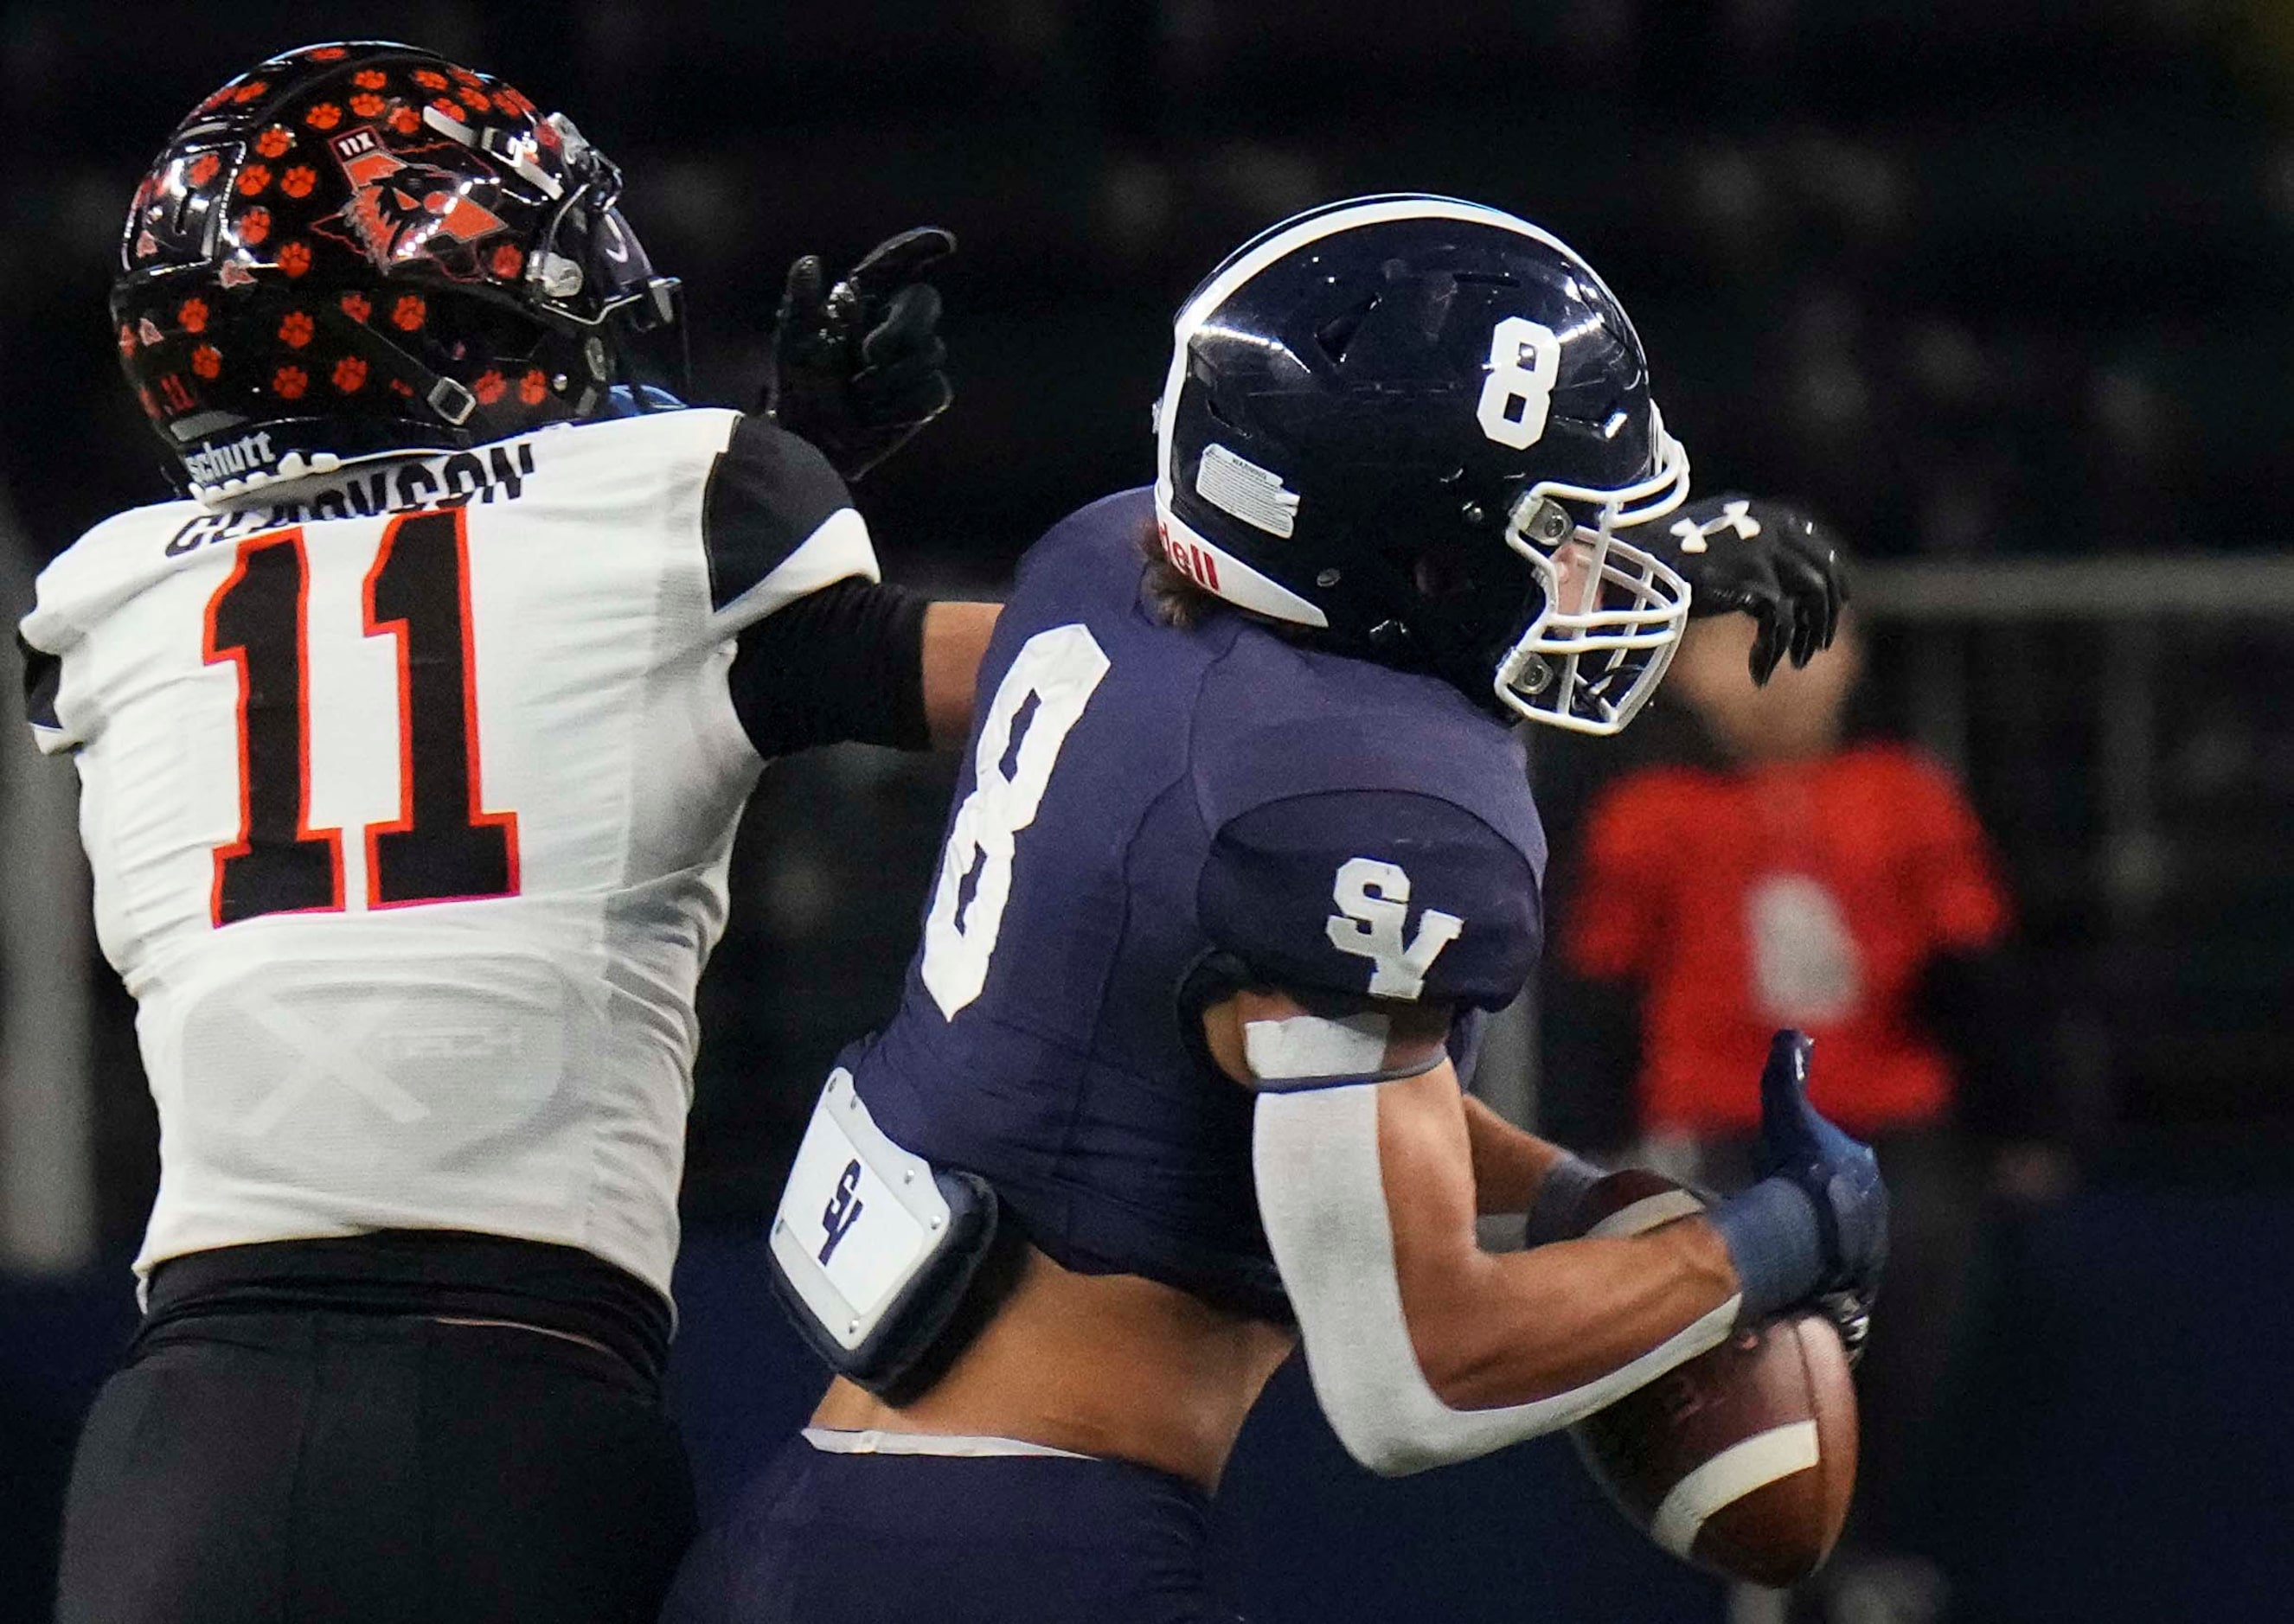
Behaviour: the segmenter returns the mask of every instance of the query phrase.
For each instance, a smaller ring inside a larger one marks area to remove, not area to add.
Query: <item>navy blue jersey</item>
[[[1154,524],[1149,491],[1104,498],[1055,526],[1029,554],[980,673],[980,703],[923,937],[898,1016],[844,1058],[878,1125],[911,1151],[988,1179],[1030,1240],[1067,1268],[1151,1277],[1224,1304],[1280,1317],[1285,1305],[1257,1213],[1251,1171],[1251,1095],[1209,1067],[1181,989],[1212,961],[1269,987],[1497,1009],[1517,994],[1537,957],[1543,842],[1516,736],[1444,682],[1306,648],[1228,611],[1186,629],[1160,623],[1143,592],[1142,537]]]

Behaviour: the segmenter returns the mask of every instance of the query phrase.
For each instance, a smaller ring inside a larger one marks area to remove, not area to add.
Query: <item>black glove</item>
[[[928,266],[955,251],[955,237],[939,227],[913,228],[881,243],[831,288],[820,257],[806,255],[792,264],[776,323],[772,366],[761,402],[761,410],[781,426],[813,443],[847,480],[858,480],[950,404],[954,394],[945,372],[948,351],[937,329],[942,305],[935,288],[913,279]]]
[[[1747,663],[1755,684],[1764,684],[1786,654],[1799,667],[1832,643],[1848,592],[1843,558],[1829,532],[1786,505],[1731,494],[1691,502],[1668,524],[1651,548],[1688,580],[1692,589],[1691,617],[1730,612],[1748,613],[1759,626]]]

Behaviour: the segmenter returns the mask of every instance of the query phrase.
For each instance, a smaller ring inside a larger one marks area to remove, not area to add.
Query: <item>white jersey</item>
[[[731,411],[683,410],[534,434],[453,456],[403,459],[256,492],[219,511],[181,501],[133,510],[97,526],[45,570],[23,636],[42,654],[32,712],[42,747],[76,755],[102,946],[139,1003],[139,1043],[160,1116],[162,1181],[136,1269],[207,1247],[399,1228],[468,1230],[582,1247],[668,1293],[696,1033],[696,982],[726,919],[725,871],[738,816],[761,765],[727,693],[736,632],[831,581],[877,573],[867,531],[827,464],[805,443]]]

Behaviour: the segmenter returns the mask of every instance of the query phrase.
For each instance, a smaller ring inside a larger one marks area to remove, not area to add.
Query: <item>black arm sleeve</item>
[[[798,599],[742,631],[729,676],[731,699],[745,731],[760,754],[770,759],[818,744],[851,741],[921,751],[931,744],[923,693],[923,627],[929,599],[899,588],[848,578]]]

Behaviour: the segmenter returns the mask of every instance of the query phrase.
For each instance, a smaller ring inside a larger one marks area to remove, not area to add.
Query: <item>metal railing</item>
[[[2155,900],[2166,869],[2159,807],[2160,695],[2165,689],[2172,621],[2278,621],[2294,637],[2294,556],[2189,555],[2120,559],[1929,562],[1867,565],[1855,575],[1856,608],[1874,623],[1914,626],[1922,633],[1908,652],[1912,731],[1922,744],[1965,778],[1970,765],[1972,725],[1977,706],[1970,638],[2010,626],[2088,625],[2096,637],[2085,678],[2091,682],[2098,749],[2096,797],[2102,824],[2093,880],[2116,921],[2128,923]]]

